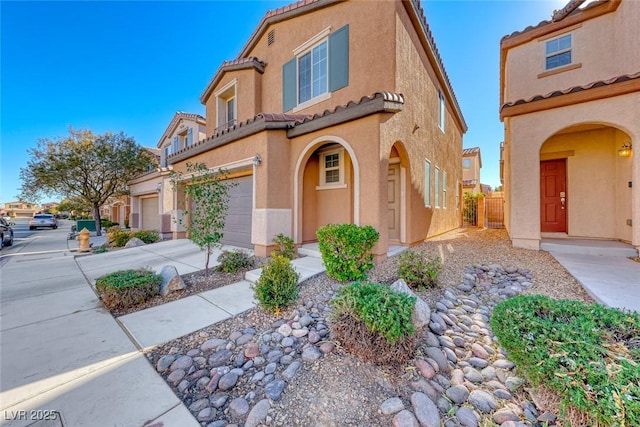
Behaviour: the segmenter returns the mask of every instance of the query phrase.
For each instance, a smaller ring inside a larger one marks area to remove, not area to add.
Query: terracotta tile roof
[[[263,19],[264,20],[273,16],[279,15],[292,10],[315,3],[320,0],[300,0],[300,1],[272,10],[267,11]]]
[[[196,122],[206,123],[206,119],[202,116],[198,114],[192,113],[188,113],[177,111],[174,115],[172,119],[162,135],[158,142],[157,147],[160,148],[166,137],[171,134],[181,119],[192,120]]]
[[[562,90],[557,90],[544,95],[536,95],[527,99],[520,99],[503,104],[500,109],[501,111],[507,108],[515,106],[547,99],[569,94],[588,90],[633,80],[640,78],[640,72],[628,75],[623,75],[604,80],[595,81],[585,85],[579,86],[575,86]]]
[[[472,180],[463,180],[462,182],[463,186],[475,186],[477,184],[478,180],[474,179],[470,179]]]
[[[223,62],[216,72],[216,73],[200,96],[200,100],[202,104],[205,104],[207,98],[226,72],[234,70],[255,68],[259,73],[263,74],[267,63],[255,57],[251,56],[249,57],[242,57],[232,60]]]
[[[575,13],[587,10],[609,0],[601,0],[592,2],[583,8],[578,7],[586,0],[571,0],[565,7],[558,11],[554,10],[551,20],[544,20],[533,26],[527,26],[524,30],[516,31],[508,35],[503,36],[501,40],[502,41],[550,24],[554,22],[557,22]]]
[[[467,155],[471,155],[476,153],[480,153],[480,148],[478,147],[473,147],[471,148],[464,148],[462,154],[463,152],[463,156]]]
[[[404,102],[404,95],[385,91],[379,91],[369,96],[365,96],[356,102],[352,101],[347,104],[313,115],[305,114],[260,113],[251,118],[224,129],[219,130],[207,138],[197,142],[170,155],[168,160],[187,158],[205,151],[267,129],[281,129],[288,130],[300,126],[304,127],[311,123],[321,122],[324,126],[323,120],[362,107],[377,100],[382,103],[382,111],[395,112],[400,111]],[[373,109],[362,112],[363,115],[370,114],[381,111],[380,109]],[[345,117],[345,122],[359,117]],[[335,123],[327,124],[329,127]]]

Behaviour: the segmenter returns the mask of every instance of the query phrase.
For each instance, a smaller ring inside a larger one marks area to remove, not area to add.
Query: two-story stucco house
[[[640,248],[640,156],[635,152],[640,146],[640,24],[640,3],[633,0],[607,0],[583,4],[585,0],[572,0],[562,9],[554,13],[552,19],[503,38],[501,42],[501,116],[505,129],[504,151],[505,221],[514,246],[538,249],[542,238],[563,236],[608,239],[629,242]]]
[[[128,182],[130,198],[130,215],[129,224],[132,229],[140,229],[157,230],[163,238],[171,238],[176,231],[178,226],[172,219],[175,201],[175,196],[170,180],[170,169],[166,160],[174,153],[189,148],[206,136],[205,118],[197,114],[176,112],[158,142],[157,148],[151,149],[158,157],[159,165],[148,172]]]
[[[467,192],[475,194],[483,192],[480,177],[480,170],[482,166],[480,147],[464,148],[462,154],[462,180],[463,192]]]
[[[316,230],[327,223],[350,223],[375,226],[381,238],[374,250],[377,259],[385,258],[389,245],[410,245],[460,226],[460,198],[462,137],[467,128],[419,1],[385,1],[381,2],[305,0],[267,13],[235,59],[223,63],[199,98],[206,107],[207,138],[199,143],[177,151],[168,158],[174,169],[184,171],[187,162],[202,162],[214,169],[223,168],[238,185],[233,188],[223,243],[252,248],[262,257],[270,252],[273,237],[280,232],[292,237],[297,245],[316,241]]]

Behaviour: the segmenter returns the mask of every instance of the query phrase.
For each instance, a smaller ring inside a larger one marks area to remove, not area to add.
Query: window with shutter
[[[186,143],[186,147],[188,147],[192,145],[193,143],[193,139],[192,128],[188,128],[187,135]]]
[[[328,28],[294,50],[295,57],[283,65],[283,111],[287,111],[304,108],[329,98],[331,93],[348,85],[349,61],[349,26],[347,25],[330,34]]]
[[[174,153],[178,151],[179,151],[179,140],[178,136],[175,136],[173,139],[173,151]]]

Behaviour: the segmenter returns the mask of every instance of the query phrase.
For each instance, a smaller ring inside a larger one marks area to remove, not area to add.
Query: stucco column
[[[518,137],[511,139],[510,176],[511,180],[510,191],[511,199],[510,208],[510,232],[513,246],[518,247],[538,250],[540,241],[540,194],[539,181],[540,157],[539,153],[542,142],[536,136],[536,128],[535,123],[524,120],[511,120],[511,134]]]
[[[372,251],[375,257],[375,263],[386,259],[388,244],[387,211],[387,183],[388,169],[387,162],[382,161],[379,168],[373,167],[361,171],[361,183],[367,183],[360,186],[360,226],[371,225],[381,234],[378,242]]]
[[[486,213],[485,204],[485,198],[484,194],[480,193],[477,199],[477,227],[481,229],[485,228],[485,211]]]

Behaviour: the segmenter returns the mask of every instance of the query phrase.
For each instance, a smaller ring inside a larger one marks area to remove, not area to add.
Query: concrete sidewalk
[[[57,420],[45,425],[52,426],[116,425],[140,426],[149,421],[166,425],[200,426],[193,417],[135,346],[110,314],[101,305],[72,256],[42,260],[37,258],[10,261],[2,267],[2,300],[0,310],[0,426],[28,426],[39,420],[31,416],[35,410],[58,411],[64,423]]]
[[[586,254],[576,254],[557,252],[549,252],[570,274],[576,278],[593,298],[600,303],[612,307],[640,312],[640,263],[623,256],[602,256]]]

